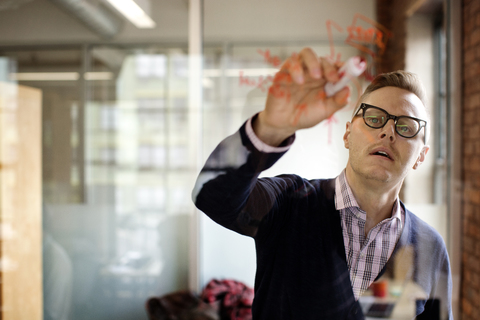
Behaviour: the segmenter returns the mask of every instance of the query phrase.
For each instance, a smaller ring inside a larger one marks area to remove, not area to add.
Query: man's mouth
[[[371,155],[377,155],[382,156],[390,160],[393,160],[391,156],[385,151],[383,151],[379,150],[379,151],[372,152]]]

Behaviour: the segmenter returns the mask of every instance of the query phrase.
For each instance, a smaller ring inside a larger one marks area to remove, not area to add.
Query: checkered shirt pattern
[[[402,209],[397,198],[393,209],[391,218],[383,220],[373,228],[365,238],[365,234],[366,212],[360,209],[346,179],[344,169],[341,174],[336,178],[335,185],[335,201],[336,209],[340,211],[342,228],[348,267],[350,272],[350,277],[354,294],[357,300],[376,278],[390,257],[401,234],[405,218],[405,214]]]

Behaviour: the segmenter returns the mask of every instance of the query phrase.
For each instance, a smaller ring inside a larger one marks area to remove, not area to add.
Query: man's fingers
[[[280,71],[276,73],[273,79],[273,83],[279,85],[288,85],[292,83],[293,81],[291,76],[289,72],[285,70],[280,70]]]
[[[350,96],[350,89],[349,87],[345,87],[334,95],[325,99],[326,115],[327,118],[348,104]]]
[[[297,84],[303,84],[305,79],[304,78],[304,72],[303,68],[302,63],[298,55],[299,54],[293,54],[289,59],[286,64],[286,67],[292,78]]]
[[[311,48],[303,48],[299,54],[294,53],[290,58],[286,60],[282,66],[281,70],[288,72],[291,76],[294,82],[298,84],[304,84],[307,78],[318,79],[322,78],[322,67],[321,63],[319,59],[315,53]]]
[[[319,79],[321,76],[321,65],[319,59],[315,53],[311,48],[305,48],[300,51],[299,57],[301,62],[302,62],[304,69],[306,69],[311,77],[315,79]]]
[[[338,69],[332,64],[324,58],[320,58],[324,78],[328,81],[326,82],[336,83],[339,79],[338,73]]]
[[[348,104],[351,92],[350,87],[348,86],[339,91],[333,96],[334,102],[338,107],[343,107]]]

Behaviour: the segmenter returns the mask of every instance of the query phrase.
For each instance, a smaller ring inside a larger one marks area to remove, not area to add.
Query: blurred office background
[[[343,60],[355,55],[363,55],[369,64],[368,73],[352,84],[352,104],[315,128],[300,132],[293,148],[267,175],[290,172],[308,177],[336,177],[345,166],[347,155],[341,138],[358,94],[377,73],[402,68],[419,74],[428,91],[431,137],[427,162],[407,178],[401,197],[408,207],[441,232],[451,253],[455,312],[464,319],[477,319],[480,314],[480,252],[480,190],[478,182],[479,127],[480,91],[474,80],[480,69],[480,6],[477,0],[360,0],[319,1],[134,0],[127,9],[117,8],[115,0],[0,0],[0,107],[2,114],[0,197],[2,224],[2,281],[29,263],[35,276],[13,276],[15,285],[33,294],[28,297],[10,290],[6,281],[2,284],[3,315],[7,320],[24,311],[30,319],[147,319],[144,305],[147,298],[185,289],[199,291],[211,278],[234,278],[253,286],[255,261],[253,241],[218,227],[194,209],[190,195],[196,176],[207,156],[224,137],[235,132],[246,119],[262,109],[271,78],[283,60],[307,45],[321,55]],[[22,172],[31,174],[24,180],[40,179],[41,187],[24,221],[12,218],[15,208],[29,199],[18,187],[15,201],[9,202],[9,187],[21,185],[20,172],[9,171],[9,164],[24,161]],[[30,144],[39,146],[38,158],[20,157]],[[28,99],[41,111],[19,114]],[[39,124],[39,131],[30,135],[21,128],[30,127],[28,120]],[[19,245],[25,248],[26,255],[7,255]],[[26,239],[19,236],[24,233],[38,236]],[[18,311],[20,305],[38,306]],[[462,121],[470,126],[464,131]]]

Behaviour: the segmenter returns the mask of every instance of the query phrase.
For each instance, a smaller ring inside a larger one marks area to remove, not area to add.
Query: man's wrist
[[[267,138],[265,142],[265,137],[259,137],[255,131],[253,127],[258,120],[258,114],[248,120],[246,124],[246,133],[250,140],[257,150],[262,152],[273,153],[277,153],[284,152],[288,151],[290,147],[295,139],[295,135],[290,135],[284,138],[278,137],[274,139],[275,141],[268,139]]]
[[[256,136],[263,142],[268,145],[273,147],[277,147],[281,145],[285,140],[293,135],[295,131],[288,129],[282,129],[270,126],[269,126],[267,122],[263,120],[265,114],[261,111],[257,116],[252,119],[252,127],[254,131]]]

